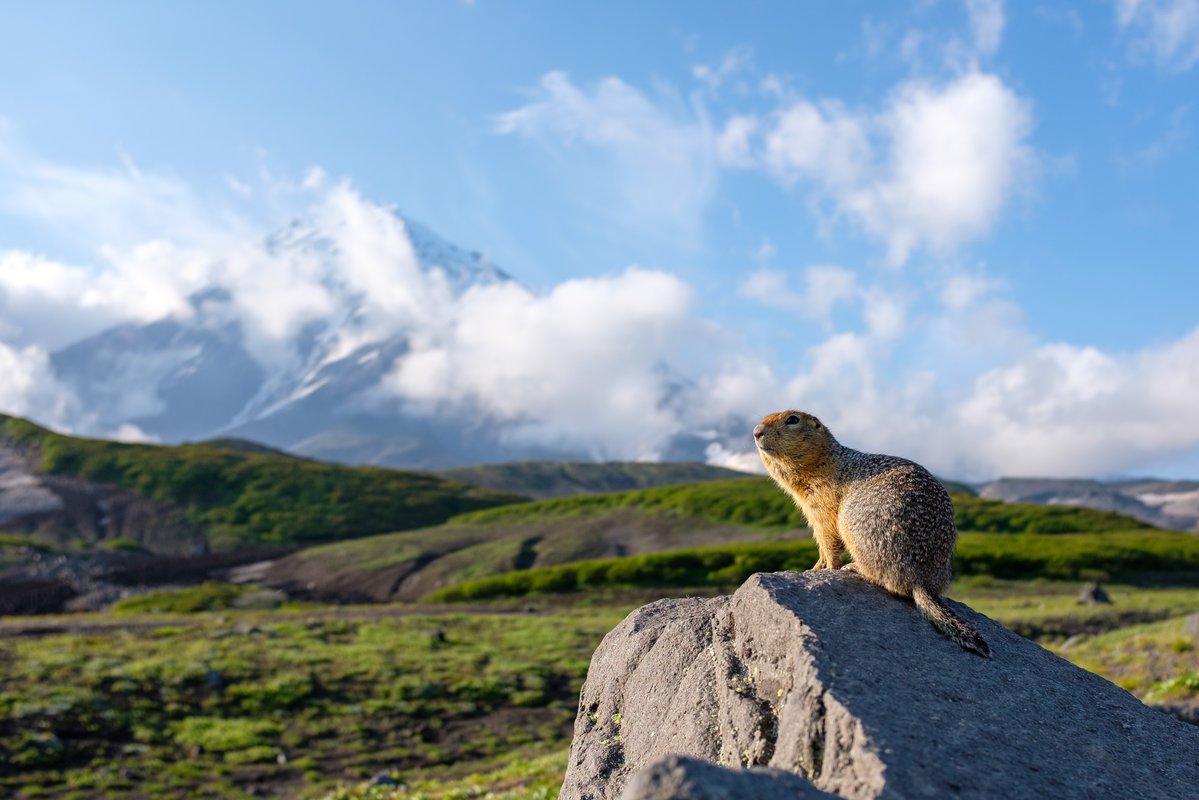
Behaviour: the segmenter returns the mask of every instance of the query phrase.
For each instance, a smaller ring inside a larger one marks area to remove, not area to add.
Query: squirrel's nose
[[[759,423],[753,430],[753,434],[755,439],[760,439],[763,435],[766,429],[763,424]]]

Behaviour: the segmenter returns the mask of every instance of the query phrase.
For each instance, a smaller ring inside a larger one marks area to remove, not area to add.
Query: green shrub
[[[512,691],[511,685],[501,679],[490,677],[475,677],[458,682],[450,687],[450,693],[454,696],[469,701],[481,703],[498,703],[508,699]]]
[[[53,732],[31,731],[19,733],[8,747],[12,750],[11,760],[14,765],[22,767],[43,767],[55,765],[63,758],[65,748],[61,740]]]
[[[250,714],[262,714],[275,711],[291,709],[304,705],[314,692],[315,688],[311,675],[292,673],[284,673],[262,682],[246,683],[238,683],[228,688],[228,696],[238,703],[243,711]]]
[[[227,764],[239,765],[261,763],[272,763],[277,761],[279,752],[277,748],[261,745],[243,749],[227,751],[223,754],[223,759]]]
[[[210,752],[227,752],[271,745],[270,740],[281,732],[280,726],[272,721],[259,719],[237,718],[187,717],[174,725],[174,738],[178,744],[187,747],[197,747]]]
[[[114,604],[111,610],[117,613],[190,613],[227,609],[233,606],[238,598],[246,591],[245,587],[233,584],[217,582],[206,582],[199,585],[185,588],[152,592],[123,599]]]
[[[818,550],[811,540],[714,546],[618,558],[583,561],[539,569],[514,572],[462,583],[427,596],[430,601],[455,602],[612,586],[735,586],[756,572],[786,570],[799,571],[811,568]],[[997,536],[992,534],[961,534],[955,554],[953,567],[957,575],[986,575],[998,578],[1105,579],[1157,572],[1183,573],[1199,571],[1199,537],[1180,533],[1146,530],[1110,533]]]

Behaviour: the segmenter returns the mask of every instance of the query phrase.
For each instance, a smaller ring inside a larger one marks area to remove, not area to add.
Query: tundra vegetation
[[[8,419],[3,434],[37,448],[42,471],[111,482],[178,505],[227,544],[329,540],[278,561],[280,585],[307,569],[341,576],[323,595],[337,600],[341,586],[407,585],[403,602],[356,604],[308,601],[260,587],[212,581],[134,594],[102,612],[0,619],[0,796],[72,798],[208,797],[395,798],[550,798],[561,781],[579,692],[593,648],[633,608],[655,598],[729,591],[755,571],[808,568],[816,557],[801,515],[765,479],[735,479],[527,502],[388,470],[355,472],[227,442],[166,448],[79,442]],[[997,503],[955,488],[960,539],[950,595],[1153,703],[1199,704],[1196,639],[1185,618],[1199,611],[1199,536],[1157,530],[1125,517],[1082,509]],[[24,533],[0,535],[0,567],[59,547]],[[1080,605],[1081,588],[1102,579],[1111,604]],[[416,496],[437,513],[412,512]],[[382,518],[397,532],[379,535]]]

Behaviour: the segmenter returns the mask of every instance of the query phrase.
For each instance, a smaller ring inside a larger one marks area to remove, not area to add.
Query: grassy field
[[[454,522],[465,525],[482,525],[562,518],[576,518],[600,511],[622,508],[632,508],[651,513],[668,513],[723,524],[732,524],[767,530],[779,530],[801,527],[807,524],[791,500],[768,478],[750,477],[674,486],[555,499],[496,508],[462,515]],[[1005,533],[1042,533],[1142,529],[1151,527],[1123,515],[1075,507],[1004,503],[954,491],[955,520],[960,530]]]
[[[284,588],[310,587],[315,597],[411,601],[434,594],[438,599],[475,598],[603,585],[612,581],[642,585],[647,579],[661,586],[728,585],[761,568],[807,568],[816,558],[807,554],[809,534],[802,515],[787,496],[764,478],[744,478],[512,504],[456,516],[441,526],[307,548],[278,564],[271,578]],[[958,565],[963,572],[999,571],[1024,574],[1049,565],[1057,577],[1076,577],[1069,569],[1080,558],[1067,537],[1054,545],[1044,538],[1074,531],[1122,533],[1131,539],[1154,530],[1128,517],[1086,509],[1002,503],[955,492],[958,525],[961,530],[1024,536],[1037,533],[1037,555],[1030,560],[1019,557],[1028,541],[998,542],[973,552],[973,562]],[[1051,564],[1050,549],[1065,553],[1066,566]],[[1108,549],[1104,549],[1093,566],[1101,574]],[[1001,555],[1003,562],[983,563],[992,549]],[[703,548],[718,545],[728,550],[722,555]],[[622,563],[591,564],[618,556]],[[559,569],[525,576],[523,570]]]
[[[313,607],[264,612],[227,612],[169,616],[126,613],[37,621],[37,635],[17,635],[28,618],[0,626],[0,664],[6,677],[0,695],[0,795],[24,797],[250,797],[254,791],[308,797],[388,770],[412,779],[465,777],[474,771],[497,769],[514,757],[539,758],[561,749],[573,722],[575,701],[592,649],[627,609],[572,611],[543,615],[520,613],[418,613],[395,607]],[[85,628],[81,633],[54,632],[55,624]]]
[[[206,797],[451,798],[489,796],[513,799],[552,798],[561,779],[578,693],[593,647],[630,610],[653,596],[689,593],[685,590],[624,593],[620,590],[548,596],[534,602],[467,609],[403,606],[295,606],[266,611],[236,610],[245,588],[208,586],[126,604],[114,612],[57,618],[11,618],[0,621],[0,664],[6,677],[0,695],[0,796],[73,798]],[[973,577],[956,582],[951,595],[1151,701],[1199,701],[1194,643],[1183,631],[1183,615],[1199,611],[1199,587],[1108,585],[1111,606],[1078,605],[1079,582]],[[405,787],[360,788],[380,772]],[[145,613],[150,606],[176,613]]]
[[[432,602],[463,602],[620,586],[735,587],[756,571],[809,569],[817,557],[814,541],[754,543],[676,550],[638,556],[580,561],[542,569],[514,571],[463,582],[426,596]],[[1189,534],[1150,530],[1112,533],[1040,534],[1001,535],[989,534],[961,534],[953,563],[956,575],[1013,578],[1033,576],[1055,579],[1126,579],[1171,576],[1182,582],[1199,574],[1199,537]]]

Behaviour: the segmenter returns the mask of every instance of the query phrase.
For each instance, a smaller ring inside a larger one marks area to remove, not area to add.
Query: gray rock
[[[1197,641],[1199,641],[1199,613],[1194,613],[1187,616],[1184,622],[1184,629],[1185,633]]]
[[[1199,730],[1145,706],[1128,692],[1059,658],[958,603],[952,606],[991,643],[992,660],[975,658],[938,634],[908,601],[888,595],[849,573],[825,572],[755,574],[730,598],[661,600],[631,613],[597,648],[581,697],[568,769],[560,797],[564,800],[615,800],[634,773],[671,754],[688,755],[729,767],[773,767],[808,778],[820,789],[846,798],[958,796],[968,798],[1052,797],[1064,800],[1100,797],[1191,798],[1199,781]]]
[[[1085,585],[1080,594],[1078,600],[1079,604],[1093,605],[1106,604],[1111,604],[1112,602],[1109,596],[1098,582],[1093,582]]]
[[[781,770],[760,768],[735,770],[717,766],[708,762],[688,757],[670,756],[636,773],[628,782],[620,800],[738,800],[749,797],[759,800],[831,800],[836,796],[819,790],[806,780]]]
[[[395,779],[393,775],[389,772],[384,771],[376,774],[367,785],[373,787],[395,787],[400,785],[400,782]]]

